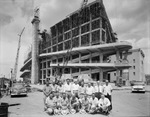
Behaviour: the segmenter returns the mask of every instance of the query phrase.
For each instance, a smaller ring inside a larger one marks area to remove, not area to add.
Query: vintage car
[[[10,91],[10,93],[11,97],[20,95],[25,96],[27,96],[27,90],[24,84],[22,83],[14,83],[12,86],[12,87]]]
[[[145,82],[141,81],[136,81],[135,83],[134,81],[132,88],[132,92],[141,92],[145,93]]]

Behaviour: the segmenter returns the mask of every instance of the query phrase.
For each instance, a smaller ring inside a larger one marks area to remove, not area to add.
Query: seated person
[[[58,116],[61,112],[61,103],[62,99],[59,94],[59,92],[57,92],[56,91],[55,96],[53,99],[56,106],[55,111],[54,109],[54,114],[58,114]]]
[[[107,99],[103,93],[101,96],[101,97],[98,102],[98,109],[101,113],[108,114],[109,114],[110,108],[111,103],[110,102],[108,98]]]
[[[71,105],[71,109],[70,107],[71,111],[71,113],[74,114],[79,111],[79,101],[77,97],[75,96],[77,95],[73,95],[70,101]]]
[[[89,98],[89,102],[90,106],[89,109],[89,113],[93,114],[97,112],[98,98],[94,96],[96,95],[93,93],[91,98]]]
[[[49,97],[46,98],[46,103],[45,101],[46,107],[45,109],[49,115],[53,115],[54,114],[55,104],[53,98],[53,93],[50,93]]]
[[[62,115],[66,115],[69,114],[69,104],[70,106],[69,101],[67,97],[66,93],[63,93],[61,104],[61,113]]]
[[[87,95],[83,95],[82,93],[82,98],[81,96],[79,100],[80,106],[80,111],[81,115],[82,113],[86,113],[89,112],[89,101],[87,97]]]

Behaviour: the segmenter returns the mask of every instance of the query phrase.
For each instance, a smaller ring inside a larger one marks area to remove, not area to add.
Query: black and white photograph
[[[0,0],[0,117],[79,117],[150,117],[150,0]]]

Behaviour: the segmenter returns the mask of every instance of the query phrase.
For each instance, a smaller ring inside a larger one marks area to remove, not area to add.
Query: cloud
[[[131,0],[133,1],[127,0],[122,0],[124,1],[116,0],[105,0],[104,3],[107,11],[108,11],[107,13],[110,19],[110,21],[114,30],[118,35],[118,38],[121,40],[135,39],[138,40],[144,37],[146,38],[148,37],[147,32],[147,25],[150,9],[149,4],[150,6],[150,1],[148,0]]]
[[[34,0],[24,0],[23,5],[20,7],[22,12],[22,16],[27,16],[28,18],[32,16],[33,15],[34,5]]]
[[[9,22],[10,24],[13,19],[13,17],[9,15],[0,13],[0,26],[3,26],[7,24],[8,26]]]

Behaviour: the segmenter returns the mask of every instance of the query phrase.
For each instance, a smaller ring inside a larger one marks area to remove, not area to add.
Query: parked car
[[[145,82],[141,81],[136,81],[135,83],[134,81],[132,88],[132,92],[141,92],[145,93]]]
[[[11,90],[10,91],[11,98],[13,96],[23,95],[21,96],[27,96],[27,90],[24,84],[22,83],[14,83],[12,86]]]

